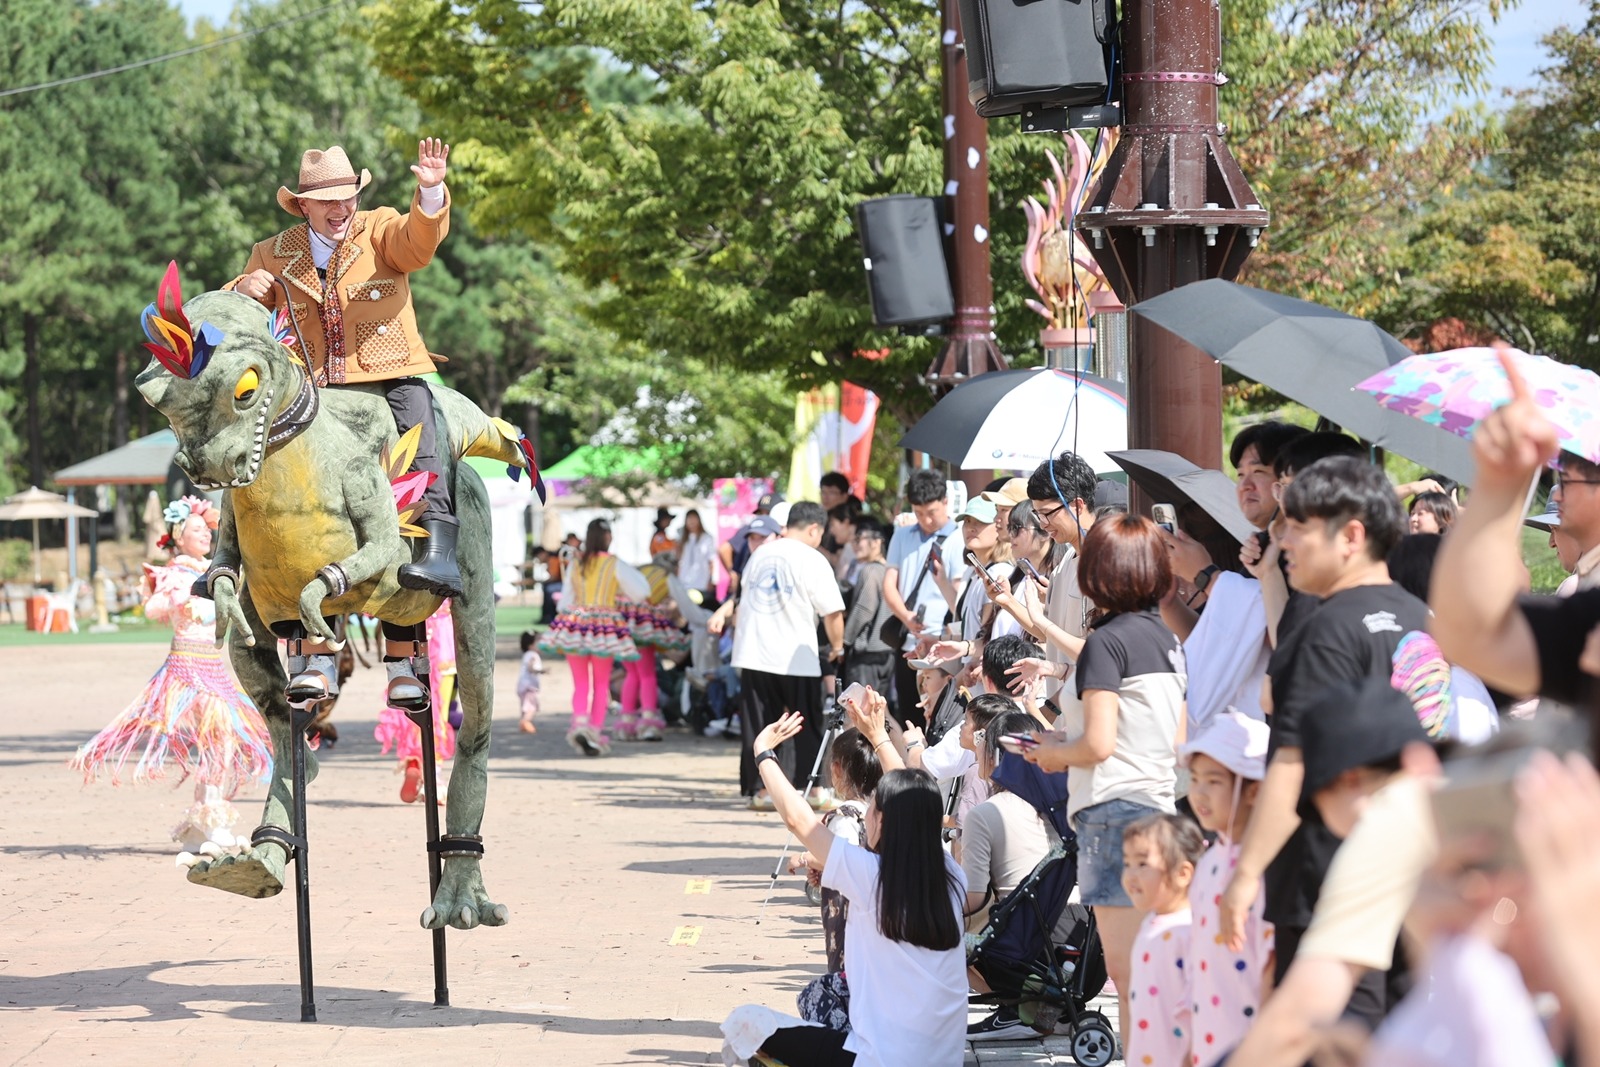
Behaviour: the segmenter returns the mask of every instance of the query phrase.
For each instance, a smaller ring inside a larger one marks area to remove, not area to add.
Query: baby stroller
[[[995,782],[1030,803],[1056,829],[1064,845],[1052,850],[1013,891],[991,908],[987,923],[968,949],[968,963],[986,977],[994,993],[973,996],[974,1002],[1017,1005],[1022,1021],[1049,1033],[1063,1020],[1071,1026],[1071,1052],[1080,1067],[1106,1067],[1117,1055],[1116,1032],[1104,1015],[1086,1006],[1105,986],[1107,971],[1092,912],[1068,901],[1076,882],[1076,843],[1065,814],[1066,774],[1049,774],[1016,755],[1005,754],[992,777]],[[1081,916],[1063,945],[1052,943],[1052,932],[1069,906]]]

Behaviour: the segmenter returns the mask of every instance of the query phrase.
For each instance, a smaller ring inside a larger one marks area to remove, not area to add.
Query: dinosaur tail
[[[533,444],[519,428],[501,418],[490,416],[470,400],[452,390],[435,387],[434,392],[444,410],[452,439],[450,445],[455,458],[474,456],[498,460],[506,463],[511,477],[516,481],[524,470],[528,472],[532,486],[542,502],[546,499],[546,489],[540,474]]]

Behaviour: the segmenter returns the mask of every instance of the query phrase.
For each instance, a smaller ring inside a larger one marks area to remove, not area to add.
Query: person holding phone
[[[1074,676],[1079,702],[1064,708],[1056,731],[1041,736],[1041,745],[1023,756],[1046,771],[1068,771],[1068,815],[1077,831],[1081,901],[1095,909],[1109,973],[1119,992],[1122,1020],[1129,1020],[1127,997],[1131,947],[1141,920],[1121,882],[1123,831],[1145,815],[1174,812],[1177,748],[1184,741],[1186,669],[1180,642],[1161,620],[1158,605],[1173,583],[1168,555],[1155,524],[1139,515],[1119,514],[1097,521],[1083,541],[1083,559],[1076,578],[1102,614],[1084,643]]]
[[[929,468],[913,471],[906,483],[905,495],[914,516],[914,523],[896,528],[886,552],[883,594],[892,615],[905,630],[897,643],[899,653],[913,652],[925,630],[938,630],[950,608],[933,575],[933,556],[948,576],[962,573],[962,542],[955,536],[959,528],[950,516],[946,482],[940,473]],[[896,656],[894,686],[897,715],[901,720],[922,720],[915,673],[902,656]]]
[[[786,826],[823,866],[821,884],[840,893],[848,902],[849,1034],[817,1026],[773,1028],[768,1021],[765,1035],[753,1037],[764,1009],[738,1008],[723,1025],[732,1054],[746,1059],[757,1051],[786,1063],[841,1067],[858,1063],[880,1067],[961,1067],[966,1051],[967,982],[961,918],[967,887],[961,868],[941,849],[942,799],[932,777],[903,767],[885,729],[886,700],[869,689],[862,701],[847,704],[853,723],[880,756],[885,769],[866,809],[866,847],[835,837],[777,766],[776,748],[802,730],[801,715],[789,712],[762,730],[752,743],[756,764]]]

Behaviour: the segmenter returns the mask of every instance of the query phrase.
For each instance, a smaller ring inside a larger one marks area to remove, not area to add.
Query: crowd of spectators
[[[799,999],[801,1018],[750,1005],[725,1024],[730,1056],[766,1055],[788,1064],[960,1064],[968,1041],[1030,1039],[1041,1031],[1023,993],[964,957],[994,906],[1063,852],[1076,857],[1076,896],[1057,913],[1051,939],[1064,951],[1088,908],[1120,1010],[1121,1042],[1129,1063],[1248,1067],[1325,1062],[1433,1065],[1600,1062],[1600,791],[1587,730],[1600,654],[1600,467],[1568,452],[1522,393],[1479,428],[1472,493],[1436,476],[1396,486],[1355,438],[1268,422],[1248,427],[1231,444],[1238,516],[1180,501],[1169,525],[1126,510],[1079,457],[1068,452],[951,509],[942,475],[914,470],[904,487],[909,520],[886,524],[845,503],[792,509],[781,537],[753,553],[735,626],[760,636],[781,616],[790,659],[778,664],[770,640],[744,656],[747,792],[763,791],[807,849],[802,864],[831,900],[828,972]],[[830,771],[859,808],[833,833],[804,792],[824,710],[821,661],[835,661],[850,722]],[[1519,546],[1528,487],[1548,464],[1557,468],[1554,514],[1536,518],[1577,580],[1559,596],[1531,596]],[[1021,760],[1063,782],[1069,833],[1060,835],[1037,802],[1000,784]],[[968,1023],[969,1002],[999,993],[1000,1007]],[[1256,532],[1241,542],[1225,532],[1241,515]],[[774,584],[769,559],[788,568]]]

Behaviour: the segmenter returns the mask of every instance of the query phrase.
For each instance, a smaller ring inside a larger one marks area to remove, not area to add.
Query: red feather
[[[188,378],[188,366],[179,360],[176,354],[164,347],[145,341],[144,347],[149,350],[158,362],[176,376],[183,378]]]
[[[185,332],[192,334],[188,321],[182,309],[181,289],[178,268],[175,261],[170,261],[159,287],[157,304],[162,317],[173,324],[182,326]]]

